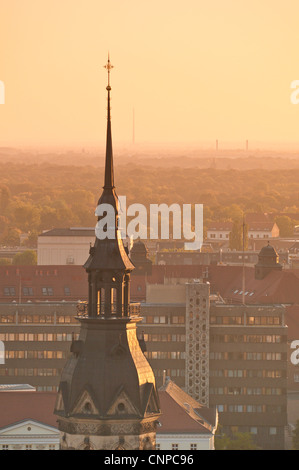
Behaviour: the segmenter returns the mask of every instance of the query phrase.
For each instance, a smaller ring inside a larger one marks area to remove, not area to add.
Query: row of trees
[[[22,252],[16,253],[12,259],[10,258],[0,258],[0,265],[36,265],[37,263],[37,256],[36,251],[32,250],[27,250]]]
[[[255,444],[252,433],[240,432],[235,432],[230,436],[223,433],[221,425],[219,425],[215,437],[215,450],[259,450],[259,447]],[[294,429],[292,433],[292,450],[299,450],[299,420],[297,420]]]
[[[299,211],[299,199],[298,184],[299,170],[231,170],[208,168],[159,167],[149,166],[139,163],[116,167],[116,178],[118,194],[127,197],[127,204],[138,203],[145,205],[148,210],[150,204],[199,203],[204,204],[204,232],[213,221],[236,221],[239,225],[244,213],[257,212],[288,213],[288,215],[278,215],[277,220],[282,236],[291,236]],[[98,198],[102,190],[103,169],[89,166],[67,166],[43,164],[25,164],[0,163],[0,245],[13,246],[20,244],[20,233],[29,233],[31,237],[25,242],[29,248],[35,246],[38,233],[56,227],[83,226],[95,226],[96,220],[94,213]]]

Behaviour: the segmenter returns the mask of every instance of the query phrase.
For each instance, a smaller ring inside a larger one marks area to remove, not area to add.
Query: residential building
[[[251,222],[248,226],[248,238],[251,239],[267,239],[278,238],[279,236],[279,228],[275,222]]]
[[[265,449],[284,449],[284,428],[287,423],[287,366],[288,362],[287,331],[284,314],[286,309],[280,305],[231,305],[226,303],[219,297],[209,295],[209,283],[193,281],[184,285],[149,286],[149,302],[141,305],[141,313],[144,319],[140,326],[146,343],[146,355],[153,368],[158,383],[162,381],[165,373],[191,396],[205,406],[218,406],[219,421],[226,433],[230,434],[237,430],[241,432],[252,432],[258,445]],[[163,297],[164,305],[160,302]]]
[[[210,408],[204,406],[187,394],[172,381],[166,377],[165,382],[159,390],[159,395],[162,412],[157,429],[157,437],[156,450],[178,451],[187,450],[195,451],[202,450],[214,450],[215,446],[214,439],[218,424],[218,413],[216,407]]]
[[[214,222],[208,227],[207,232],[207,240],[208,242],[213,241],[228,241],[229,239],[229,235],[231,231],[233,226],[233,222]]]
[[[70,353],[70,347],[72,340],[77,338],[79,333],[79,323],[76,317],[78,313],[77,308],[77,302],[38,302],[24,304],[0,303],[0,340],[3,346],[3,359],[0,363],[0,384],[15,384],[26,383],[34,387],[39,391],[57,391],[61,372]]]
[[[37,265],[53,265],[57,266],[66,265],[73,265],[82,266],[88,257],[90,246],[94,241],[95,235],[95,227],[70,227],[66,228],[55,228],[39,234],[37,248]],[[128,245],[128,240],[125,240],[125,244]]]
[[[0,450],[59,450],[59,431],[58,433],[56,418],[53,413],[54,406],[56,398],[56,393],[50,392],[24,391],[0,391]]]
[[[95,234],[95,227],[91,228],[85,227],[72,227],[68,228],[57,228],[45,231],[38,236],[37,257],[37,265],[78,265],[82,266],[87,259],[90,245],[94,240]]]
[[[0,266],[0,303],[13,303],[18,304],[38,302],[53,302],[86,300],[88,292],[87,285],[87,275],[82,266],[45,265],[41,266],[18,266],[12,265],[10,266]]]
[[[57,419],[53,412],[55,406],[57,394],[52,392],[37,392],[25,385],[19,385],[19,390],[1,391],[0,402],[0,450],[60,450],[60,433],[58,428]],[[161,405],[161,414],[157,428],[156,450],[214,450],[214,438],[218,423],[218,414],[216,408],[210,409],[204,407],[185,393],[171,381],[166,378],[164,386],[158,392]],[[82,442],[82,449],[86,448],[86,443]]]

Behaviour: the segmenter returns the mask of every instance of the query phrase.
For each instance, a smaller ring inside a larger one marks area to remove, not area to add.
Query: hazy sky
[[[299,78],[299,0],[44,0],[0,0],[0,79],[5,85],[5,104],[0,106],[0,145],[75,145],[84,146],[101,144],[105,141],[106,111],[106,72],[104,67],[109,49],[114,68],[111,76],[113,142],[132,143],[133,108],[135,112],[135,134],[137,143],[183,143],[198,144],[218,141],[241,142],[299,142],[299,105],[290,103],[291,82]]]

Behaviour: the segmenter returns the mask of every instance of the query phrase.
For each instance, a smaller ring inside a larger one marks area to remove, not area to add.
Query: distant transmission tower
[[[134,145],[135,143],[135,110],[133,107],[133,113],[132,122],[133,120],[132,124],[133,128],[132,135],[132,141]]]

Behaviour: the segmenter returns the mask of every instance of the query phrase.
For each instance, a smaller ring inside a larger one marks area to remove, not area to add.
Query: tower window
[[[92,409],[91,404],[88,402],[86,402],[84,406],[84,412],[87,413],[91,413]]]
[[[125,411],[125,407],[124,403],[120,402],[118,405],[118,407],[117,407],[119,412],[123,412]]]

